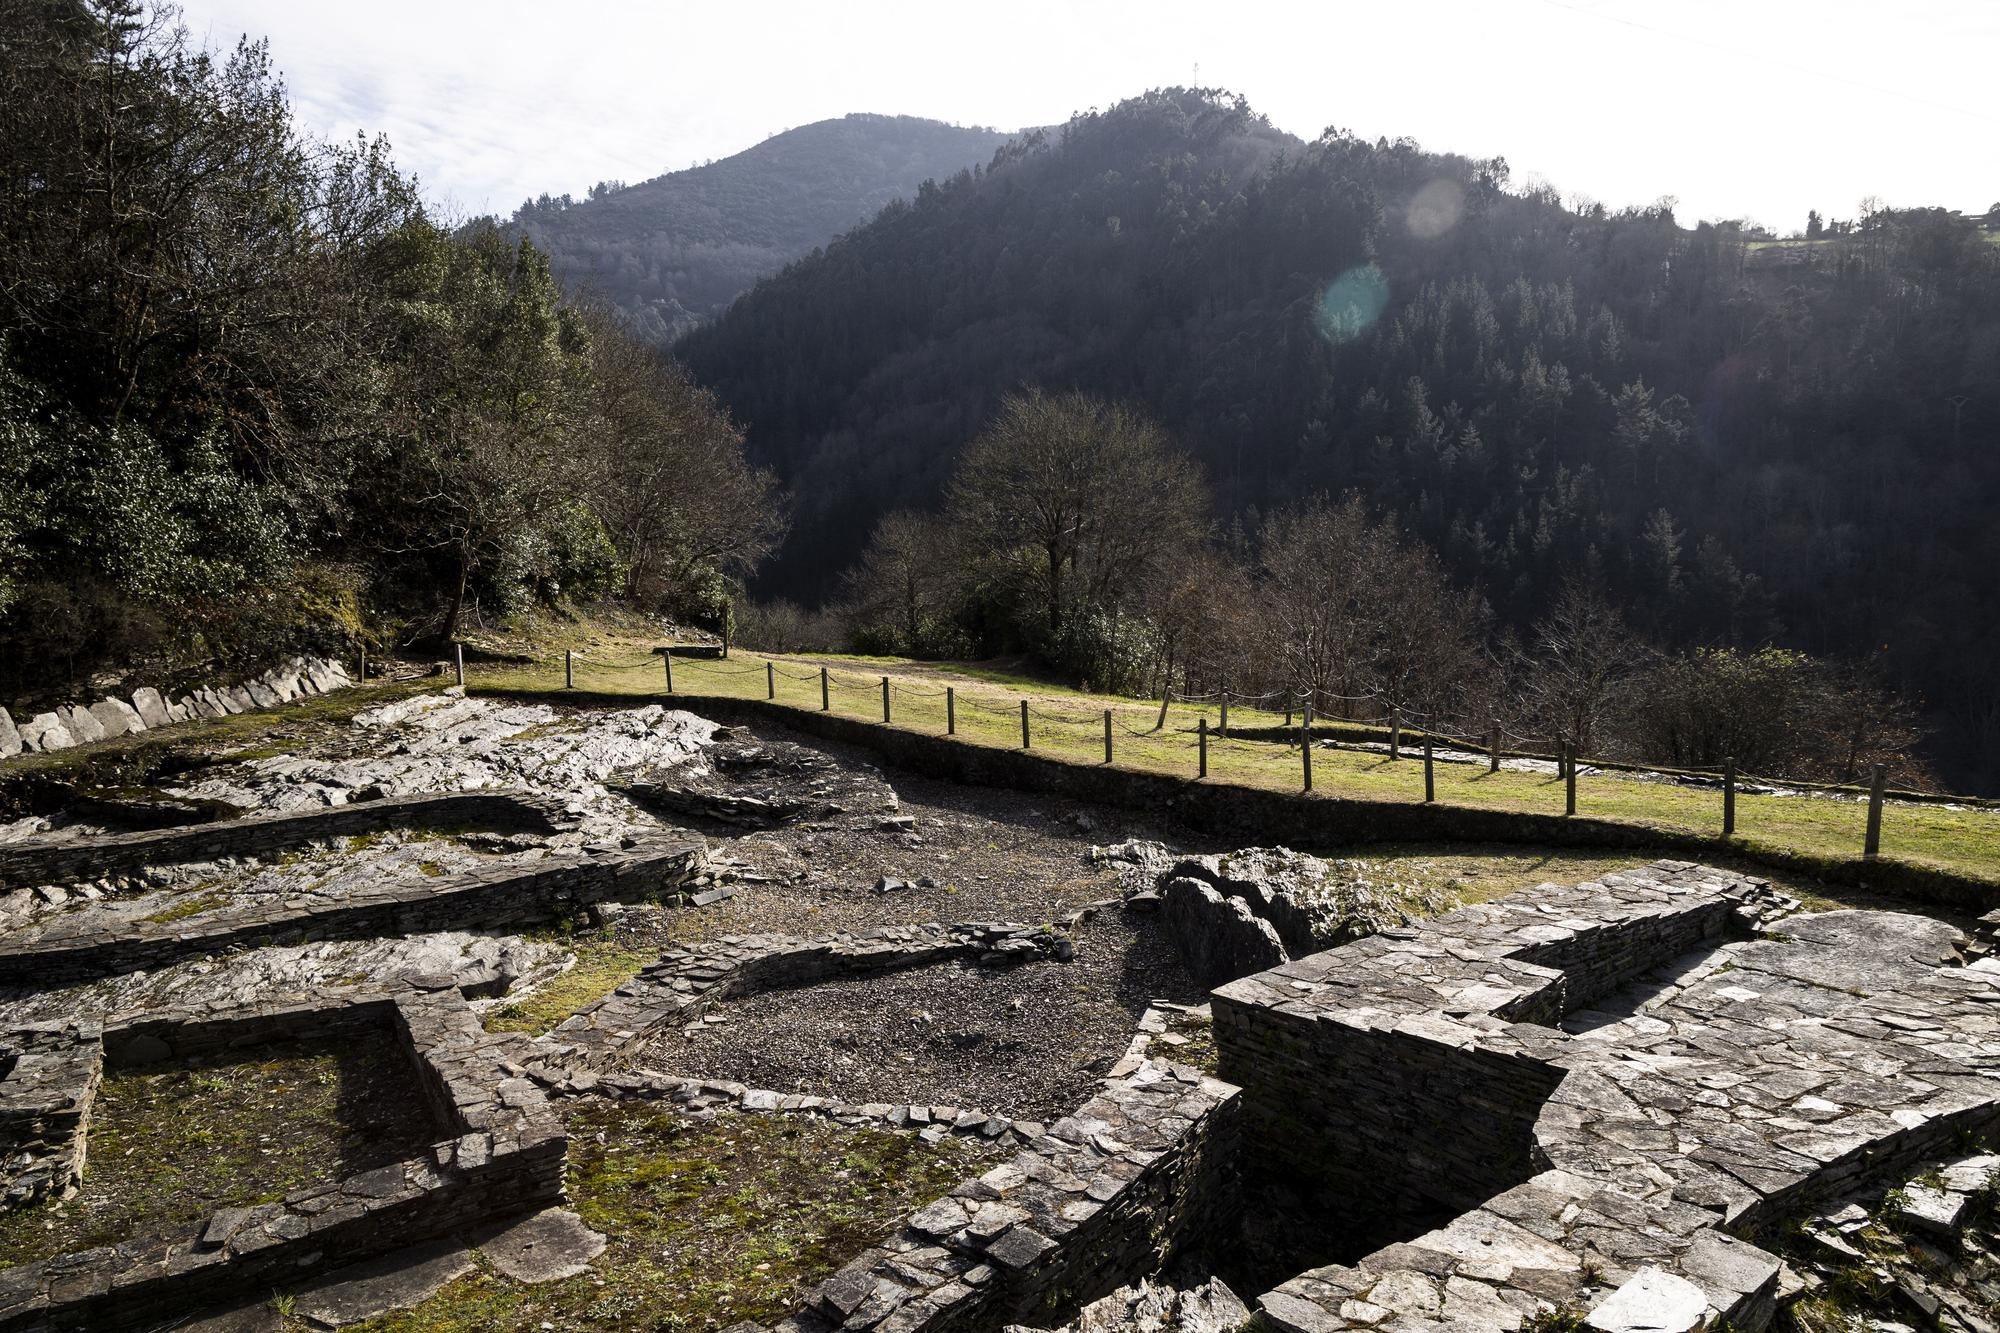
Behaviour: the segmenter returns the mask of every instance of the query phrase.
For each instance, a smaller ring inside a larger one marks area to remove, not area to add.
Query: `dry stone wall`
[[[350,685],[347,669],[338,660],[292,657],[256,677],[230,687],[205,687],[170,701],[157,689],[148,685],[135,690],[129,700],[110,696],[91,704],[65,705],[18,720],[0,708],[0,760],[25,752],[46,752],[156,729],[204,717],[219,717],[260,708],[269,708]]]
[[[1780,1264],[1758,1244],[1803,1211],[1886,1175],[1949,1158],[1959,1142],[2000,1128],[2000,964],[1965,960],[1958,930],[1933,919],[1867,911],[1790,915],[1768,930],[1762,923],[1795,907],[1756,881],[1678,861],[1566,888],[1550,885],[1293,962],[1218,989],[1213,1007],[1223,1075],[1243,1082],[1247,1126],[1267,1168],[1315,1183],[1358,1215],[1457,1210],[1450,1224],[1302,1274],[1263,1296],[1259,1309],[1272,1328],[1305,1333],[1415,1320],[1514,1329],[1551,1308],[1570,1307],[1603,1331],[1763,1327],[1774,1311]]]
[[[85,1165],[90,1109],[102,1076],[103,1056],[100,1031],[89,1024],[66,1023],[36,1025],[0,1035],[0,1206],[17,1207],[67,1192],[80,1178]]]
[[[488,1036],[449,982],[419,982],[387,992],[356,993],[315,1004],[158,1016],[104,1030],[101,1048],[113,1062],[173,1059],[225,1045],[376,1026],[409,1053],[429,1094],[439,1134],[427,1155],[353,1175],[332,1185],[298,1191],[277,1202],[219,1211],[183,1234],[144,1237],[0,1271],[0,1330],[113,1330],[155,1326],[162,1315],[294,1285],[313,1274],[562,1198],[566,1135],[539,1089],[509,1064],[505,1040]]]
[[[387,882],[377,888],[320,900],[309,894],[225,907],[186,920],[104,922],[86,911],[59,915],[0,942],[0,983],[69,981],[156,967],[182,958],[267,942],[406,935],[480,925],[494,928],[549,922],[579,904],[652,900],[690,885],[707,868],[705,843],[692,837],[665,838],[627,850],[553,858],[527,866],[501,865],[433,881]]]
[[[553,833],[570,825],[563,800],[530,793],[487,790],[393,797],[301,812],[255,815],[198,825],[148,830],[93,838],[24,842],[0,846],[0,887],[64,884],[168,864],[270,855],[316,841],[388,830],[461,827]]]
[[[894,1330],[898,1333],[969,1333],[1013,1323],[1045,1324],[1229,1234],[1235,1222],[1235,1164],[1239,1150],[1236,1089],[1183,1066],[1150,1061],[1057,1123],[1013,1158],[909,1217],[896,1233],[850,1262],[812,1294],[802,1310],[777,1326],[779,1333],[829,1333],[833,1330]]]

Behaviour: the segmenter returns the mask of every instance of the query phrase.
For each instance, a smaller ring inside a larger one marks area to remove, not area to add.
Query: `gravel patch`
[[[1055,1119],[1082,1103],[1130,1042],[1139,1015],[1153,998],[1189,1003],[1200,998],[1170,942],[1147,917],[1131,916],[1114,907],[1079,929],[1071,963],[1033,963],[1011,968],[946,965],[758,994],[719,1006],[721,1020],[664,1035],[643,1051],[634,1064],[683,1076],[715,1078],[848,1100],[948,1104],[1019,1118]]]

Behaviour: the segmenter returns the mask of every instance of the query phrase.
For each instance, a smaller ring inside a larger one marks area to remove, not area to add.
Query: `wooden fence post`
[[[1433,744],[1431,736],[1426,732],[1423,747],[1424,773],[1424,799],[1427,804],[1435,801],[1433,761]]]
[[[830,686],[828,668],[822,665],[820,676],[820,680],[822,696],[822,712],[830,711]]]
[[[454,644],[456,676],[456,683],[459,688],[464,689],[465,681],[463,654],[463,646],[459,643]]]
[[[885,725],[890,724],[891,718],[890,678],[885,675],[881,678],[881,687],[883,710],[883,721]]]
[[[669,694],[674,693],[671,648],[670,646],[662,652],[665,677],[666,689]]]
[[[1564,741],[1561,748],[1561,765],[1565,780],[1566,815],[1574,816],[1576,812],[1576,767],[1574,754],[1569,743]]]
[[[1489,773],[1498,773],[1500,766],[1500,756],[1502,735],[1501,726],[1498,718],[1490,719]]]
[[[1736,762],[1732,755],[1726,758],[1724,764],[1723,809],[1723,837],[1728,838],[1734,835],[1736,818]]]
[[[1029,717],[1029,703],[1025,698],[1020,701],[1020,715],[1022,742],[1022,747],[1026,749],[1031,748],[1031,743]]]
[[[1206,719],[1203,717],[1198,720],[1198,777],[1206,779],[1208,767],[1208,735]]]
[[[1221,689],[1220,702],[1220,734],[1226,738],[1228,732],[1228,716],[1230,691],[1226,680]]]
[[[1399,705],[1391,711],[1391,718],[1389,755],[1392,760],[1400,759],[1400,740],[1402,725],[1402,713]]]
[[[955,735],[955,689],[951,686],[946,686],[947,735]]]
[[[767,699],[775,700],[775,673],[774,664],[767,660]]]
[[[1313,781],[1311,751],[1312,747],[1312,710],[1311,703],[1308,699],[1303,706],[1301,732],[1301,744],[1304,790],[1310,792],[1313,788]]]
[[[1881,827],[1886,778],[1885,767],[1879,763],[1873,766],[1870,788],[1864,855],[1871,858],[1880,854]]]
[[[573,670],[573,650],[565,650],[565,689],[574,689]]]

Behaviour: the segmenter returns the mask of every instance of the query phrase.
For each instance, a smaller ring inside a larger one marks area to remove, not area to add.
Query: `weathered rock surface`
[[[142,686],[135,690],[132,699],[132,707],[147,728],[155,728],[167,725],[176,720],[170,716],[170,706],[158,690],[150,686]]]
[[[77,743],[64,725],[58,713],[51,711],[35,715],[20,726],[20,732],[25,749],[40,752],[51,751],[67,748]]]
[[[471,1238],[472,1243],[492,1267],[514,1281],[536,1284],[575,1276],[585,1271],[606,1247],[608,1238],[588,1227],[576,1213],[563,1209],[549,1209],[481,1232]]]
[[[1084,1306],[1075,1320],[1061,1328],[1057,1333],[1233,1333],[1247,1324],[1252,1314],[1226,1283],[1218,1278],[1184,1291],[1166,1285],[1144,1280]],[[1006,1333],[1035,1333],[1021,1325],[1013,1325]]]
[[[1160,895],[1165,918],[1193,978],[1202,985],[1211,987],[1282,964],[1291,957],[1271,923],[1259,917],[1243,899],[1224,897],[1208,884],[1188,876],[1167,879]]]
[[[10,757],[20,753],[25,746],[20,733],[6,709],[0,707],[0,758]]]
[[[294,1312],[318,1328],[338,1329],[394,1311],[413,1308],[476,1267],[469,1251],[457,1241],[445,1240],[430,1243],[337,1271],[313,1282],[296,1294]]]
[[[875,769],[840,763],[818,750],[787,742],[720,738],[703,750],[697,763],[679,765],[670,773],[642,778],[625,787],[626,794],[643,805],[675,815],[692,816],[738,825],[766,827],[801,821],[823,821],[849,815],[875,820],[894,813],[898,803],[894,792]]]
[[[106,735],[103,725],[86,707],[65,705],[57,710],[63,726],[76,743],[83,744],[104,740]]]

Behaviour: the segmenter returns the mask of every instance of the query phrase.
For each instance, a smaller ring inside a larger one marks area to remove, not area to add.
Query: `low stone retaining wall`
[[[730,936],[699,948],[670,951],[612,994],[578,1012],[536,1042],[538,1076],[551,1085],[576,1089],[579,1075],[596,1074],[618,1066],[664,1030],[684,1024],[709,1003],[759,991],[964,959],[995,966],[1046,957],[1068,960],[1072,946],[1068,936],[1049,926],[981,922],[890,927],[813,939],[774,935]],[[1094,908],[1068,914],[1058,924],[1066,930],[1088,918]]]
[[[1776,868],[1795,870],[1837,882],[1976,913],[2000,904],[2000,881],[1889,858],[1820,857],[1598,818],[1483,809],[1446,804],[1309,796],[1104,767],[1068,763],[1029,751],[1003,750],[759,700],[678,694],[669,697],[673,705],[722,721],[770,723],[869,750],[895,766],[951,781],[1065,796],[1104,805],[1169,815],[1193,828],[1288,846],[1327,847],[1386,842],[1460,842],[1544,845],[1736,856]],[[632,696],[570,693],[571,701],[629,708]],[[520,698],[546,698],[546,692],[523,691]]]
[[[357,1174],[332,1185],[296,1192],[275,1203],[221,1210],[185,1234],[141,1238],[0,1272],[0,1330],[114,1330],[156,1326],[163,1318],[238,1297],[294,1287],[304,1278],[491,1219],[561,1201],[567,1138],[538,1088],[510,1071],[502,1039],[488,1037],[448,981],[337,999],[318,1006],[278,1006],[228,1013],[154,1017],[106,1031],[108,1049],[152,1056],[156,1042],[171,1056],[277,1032],[292,1037],[377,1023],[404,1044],[429,1092],[441,1135],[427,1155]]]
[[[821,1117],[849,1126],[876,1125],[884,1128],[912,1130],[929,1143],[951,1136],[1025,1146],[1048,1132],[1045,1123],[999,1117],[976,1109],[934,1104],[849,1103],[822,1097],[758,1089],[730,1081],[694,1079],[641,1071],[597,1074],[579,1072],[551,1091],[556,1095],[595,1096],[616,1100],[666,1103],[693,1116],[727,1113],[760,1114],[793,1114]]]
[[[65,1193],[80,1178],[85,1165],[90,1109],[102,1076],[103,1054],[99,1030],[87,1024],[43,1024],[0,1035],[0,1207],[22,1206]]]
[[[1238,1212],[1233,1168],[1238,1150],[1237,1090],[1186,1066],[1147,1062],[1038,1137],[1014,1158],[910,1216],[898,1231],[845,1266],[811,1295],[803,1309],[777,1326],[779,1333],[825,1333],[879,1329],[905,1333],[970,1333],[1022,1322],[1041,1325],[1230,1234]]]
[[[388,830],[458,827],[552,833],[570,825],[562,801],[525,792],[479,790],[385,798],[308,811],[257,815],[196,825],[144,830],[89,839],[28,841],[0,846],[0,887],[25,887],[75,882],[162,865],[269,855],[317,841]]]
[[[139,687],[128,700],[111,696],[89,705],[66,705],[17,721],[4,709],[0,709],[0,759],[26,752],[43,752],[155,729],[204,717],[219,717],[260,708],[269,708],[350,685],[345,665],[336,660],[292,657],[254,678],[230,687],[204,688],[170,701],[155,687]]]
[[[136,922],[122,915],[109,922],[88,911],[57,915],[26,938],[0,941],[0,982],[48,984],[158,967],[178,959],[271,941],[407,935],[472,926],[507,927],[553,920],[568,906],[597,902],[649,900],[689,884],[707,868],[705,843],[692,837],[641,845],[631,850],[520,865],[501,865],[444,879],[398,883],[318,901],[300,897],[216,909],[204,915],[176,921]]]

